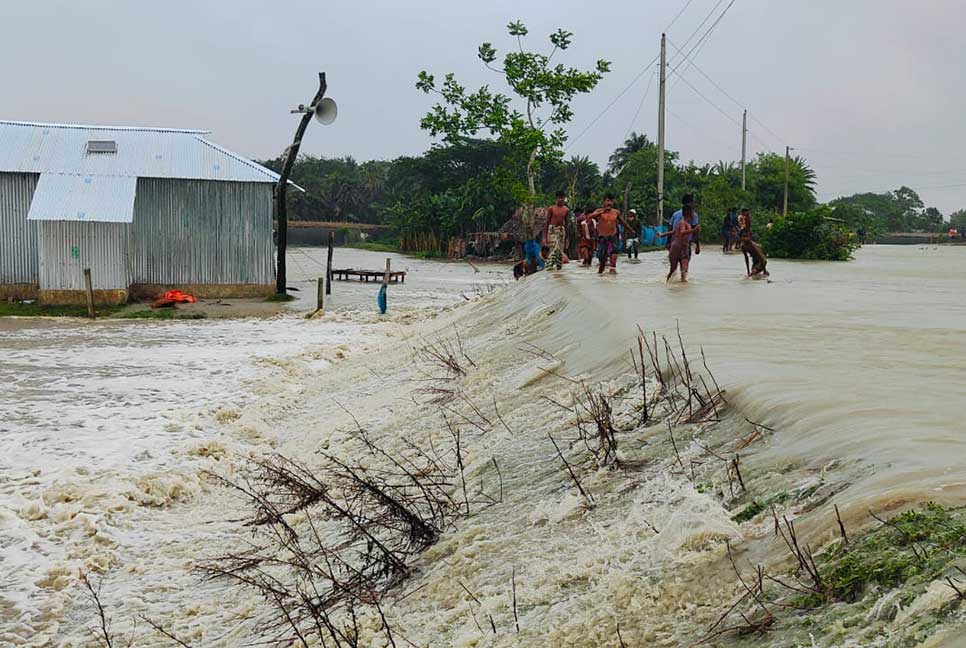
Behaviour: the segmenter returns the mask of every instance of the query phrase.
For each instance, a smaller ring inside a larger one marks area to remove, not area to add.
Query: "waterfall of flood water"
[[[390,318],[375,317],[375,288],[336,285],[350,309],[315,320],[302,319],[159,323],[0,322],[4,389],[0,406],[0,645],[86,645],[91,613],[77,581],[82,571],[107,573],[104,593],[120,634],[141,614],[160,621],[196,646],[234,646],[250,641],[267,614],[263,600],[227,582],[201,582],[195,561],[247,542],[240,500],[206,474],[237,475],[249,456],[275,451],[311,462],[314,452],[357,454],[350,413],[390,450],[413,444],[445,443],[437,405],[415,395],[421,375],[412,355],[421,340],[458,331],[475,366],[460,386],[475,403],[496,403],[509,428],[468,437],[467,474],[490,493],[495,487],[494,460],[502,472],[503,501],[460,521],[420,558],[406,596],[387,604],[387,614],[409,641],[421,646],[615,645],[616,622],[630,645],[680,646],[696,638],[695,619],[713,618],[733,592],[714,572],[725,538],[740,541],[743,532],[713,495],[653,464],[634,472],[599,470],[583,477],[597,504],[588,511],[560,464],[546,434],[565,439],[574,422],[546,399],[565,400],[572,388],[559,374],[621,393],[634,371],[630,358],[638,328],[676,336],[676,326],[695,358],[701,346],[733,409],[723,426],[750,419],[776,430],[748,461],[748,474],[838,470],[846,476],[835,498],[847,519],[866,509],[917,500],[957,501],[966,482],[960,439],[965,427],[959,401],[966,367],[965,249],[869,246],[851,263],[770,262],[771,283],[745,280],[741,258],[708,250],[694,258],[690,284],[663,283],[664,255],[650,254],[611,277],[570,265],[560,273],[542,273],[477,299],[479,276],[469,266],[398,260],[411,271],[405,286],[390,287]],[[636,429],[630,400],[618,404],[622,452],[646,458],[663,439],[653,428]],[[516,573],[520,633],[511,632],[510,573]],[[491,617],[499,632],[481,634],[473,616]],[[370,645],[380,645],[374,619],[365,619]],[[167,645],[160,636],[145,634],[136,645]],[[361,262],[376,265],[385,256],[358,254]],[[303,280],[312,280],[312,262],[304,259]]]

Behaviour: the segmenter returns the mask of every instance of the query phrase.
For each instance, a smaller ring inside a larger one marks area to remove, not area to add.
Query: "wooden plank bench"
[[[385,271],[369,270],[350,269],[332,269],[332,276],[334,280],[339,280],[346,281],[353,277],[358,277],[359,281],[369,282],[371,279],[381,283],[385,275]],[[389,283],[405,283],[406,271],[394,271],[389,273]]]

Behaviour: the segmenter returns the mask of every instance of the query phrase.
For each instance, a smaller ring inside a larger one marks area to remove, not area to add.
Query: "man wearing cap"
[[[626,220],[628,228],[624,230],[626,235],[625,242],[625,249],[628,259],[637,259],[639,251],[639,244],[640,224],[638,216],[635,209],[628,210]]]

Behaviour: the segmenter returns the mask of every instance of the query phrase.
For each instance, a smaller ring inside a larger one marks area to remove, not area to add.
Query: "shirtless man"
[[[603,207],[594,211],[588,218],[596,220],[598,241],[596,255],[599,261],[598,274],[602,274],[609,260],[611,274],[616,272],[616,266],[618,242],[618,224],[623,225],[625,232],[635,232],[622,217],[619,210],[613,208],[614,200],[613,194],[606,194],[603,203]]]
[[[749,232],[741,236],[740,247],[743,253],[746,266],[746,271],[749,278],[757,279],[766,278],[770,276],[767,270],[767,262],[760,245],[752,240]]]
[[[666,281],[670,280],[680,266],[681,281],[686,283],[691,255],[691,238],[700,232],[700,226],[694,224],[695,217],[693,206],[689,204],[685,204],[682,209],[682,216],[671,230],[657,234],[658,237],[671,236],[669,254],[670,269]]]
[[[569,210],[565,205],[566,194],[560,191],[556,195],[556,203],[548,208],[546,221],[544,229],[544,242],[550,249],[548,264],[551,269],[561,270],[563,253],[566,245],[566,227]]]

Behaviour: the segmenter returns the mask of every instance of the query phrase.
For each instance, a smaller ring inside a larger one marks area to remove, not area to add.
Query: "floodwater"
[[[681,575],[701,564],[708,539],[742,536],[713,497],[662,471],[645,471],[634,478],[603,471],[585,479],[598,501],[591,513],[582,508],[546,436],[565,436],[569,418],[542,398],[564,399],[571,387],[544,370],[616,386],[627,377],[637,326],[673,336],[677,325],[692,352],[700,345],[737,414],[775,429],[766,447],[752,458],[748,469],[839,470],[848,480],[836,499],[846,518],[868,508],[926,499],[954,501],[963,496],[966,468],[961,459],[966,428],[961,386],[966,373],[966,249],[881,246],[865,248],[848,264],[770,261],[771,282],[745,280],[742,259],[710,248],[693,259],[690,284],[663,283],[664,255],[649,254],[610,277],[570,265],[561,273],[541,273],[501,290],[506,267],[435,263],[390,255],[393,267],[409,271],[406,284],[389,287],[390,316],[375,315],[376,285],[335,283],[325,318],[306,320],[298,313],[273,319],[163,322],[1,321],[0,412],[0,645],[89,646],[92,610],[77,581],[83,571],[105,574],[104,598],[119,633],[130,632],[139,614],[161,622],[196,646],[234,646],[251,641],[267,613],[262,599],[224,582],[201,582],[193,562],[246,541],[238,501],[208,474],[234,475],[250,456],[273,451],[308,459],[320,447],[348,454],[359,451],[344,431],[352,415],[391,449],[403,439],[417,444],[443,441],[438,406],[414,395],[422,375],[412,348],[457,330],[476,366],[461,386],[476,403],[496,403],[513,434],[493,432],[466,439],[468,475],[494,493],[493,461],[500,463],[504,500],[462,521],[420,559],[412,594],[387,607],[387,615],[416,646],[613,645],[615,619],[634,645],[680,645],[694,638],[694,617],[715,613],[700,606],[719,602],[701,582]],[[314,308],[314,278],[324,268],[324,250],[303,248],[290,254],[291,283],[300,289],[299,311]],[[335,266],[383,268],[386,255],[337,249]],[[510,572],[515,570],[520,606],[517,623],[508,605]],[[484,638],[472,618],[486,611],[500,632]],[[137,645],[167,645],[140,625]],[[642,432],[625,443],[644,453],[652,440]],[[520,634],[503,632],[519,622]]]

